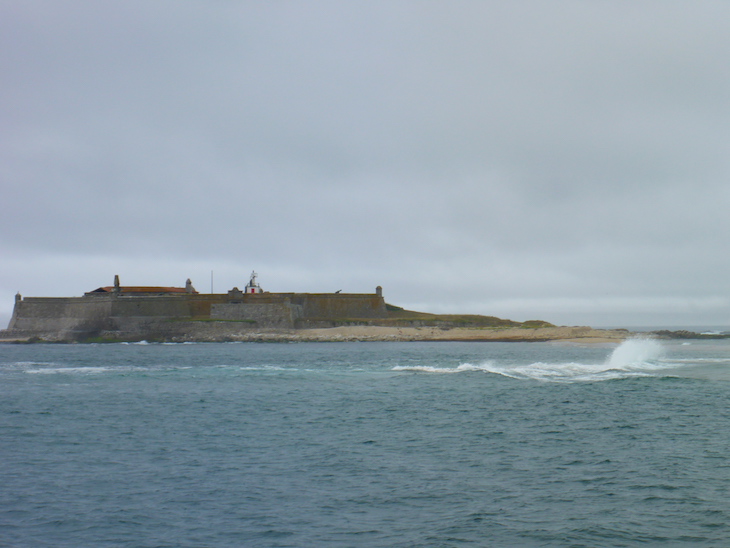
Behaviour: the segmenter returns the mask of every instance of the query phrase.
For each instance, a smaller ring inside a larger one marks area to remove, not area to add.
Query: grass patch
[[[414,325],[425,326],[472,327],[495,328],[526,328],[555,327],[551,323],[539,320],[532,320],[525,322],[519,322],[496,317],[471,314],[434,314],[407,310],[391,305],[385,305],[388,313],[388,320],[392,322],[409,322]],[[387,325],[381,319],[382,325]]]

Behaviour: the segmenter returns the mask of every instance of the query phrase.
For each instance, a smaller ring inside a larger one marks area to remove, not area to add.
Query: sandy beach
[[[378,326],[344,326],[328,328],[296,329],[269,328],[265,329],[236,329],[230,324],[219,325],[203,324],[186,335],[169,337],[162,339],[177,342],[222,342],[231,341],[254,342],[330,342],[353,341],[554,341],[571,341],[585,343],[604,343],[619,342],[631,336],[627,330],[604,330],[587,327],[497,328],[396,327]],[[5,331],[0,338],[0,342],[73,342],[67,338],[53,333],[36,338],[13,337]],[[98,342],[112,342],[116,340],[131,340],[113,332],[103,333]]]

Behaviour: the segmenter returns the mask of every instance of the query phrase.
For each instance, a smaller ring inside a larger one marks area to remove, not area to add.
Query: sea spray
[[[648,365],[654,364],[664,355],[664,348],[657,340],[643,338],[627,339],[615,349],[606,361],[606,365],[613,369],[619,369],[623,370],[639,368],[644,368]]]

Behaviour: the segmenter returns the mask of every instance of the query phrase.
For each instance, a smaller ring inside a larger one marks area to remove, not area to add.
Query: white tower
[[[257,273],[253,270],[249,281],[245,288],[245,293],[250,294],[263,293],[263,291],[257,282]]]

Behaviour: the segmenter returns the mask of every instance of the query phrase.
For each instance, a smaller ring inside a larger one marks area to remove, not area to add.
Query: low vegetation
[[[539,320],[531,320],[524,322],[519,322],[496,317],[470,314],[436,314],[405,310],[403,308],[391,305],[385,305],[388,312],[388,319],[379,321],[383,325],[394,324],[399,325],[408,323],[412,325],[446,327],[471,327],[494,328],[532,328],[555,327],[551,323]]]

